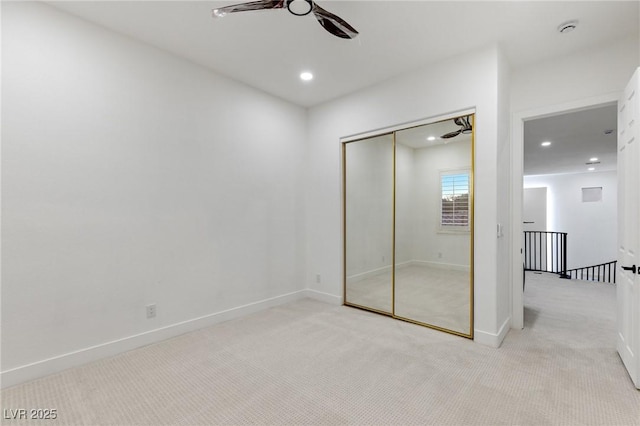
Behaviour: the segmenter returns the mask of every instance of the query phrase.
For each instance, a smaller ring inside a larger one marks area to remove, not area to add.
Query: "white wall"
[[[638,52],[639,41],[633,37],[616,41],[600,47],[518,69],[513,71],[511,86],[511,112],[531,110],[537,108],[563,104],[574,101],[587,99],[610,93],[620,93],[640,63]]]
[[[306,110],[209,72],[168,54],[77,19],[42,4],[23,2],[2,4],[2,157],[2,369],[3,386],[187,330],[192,319],[195,326],[215,314],[237,308],[263,306],[304,288],[303,208],[300,176],[304,161]],[[157,318],[145,319],[145,304],[157,303]]]
[[[497,315],[501,332],[504,337],[510,327],[512,293],[511,268],[512,238],[511,234],[513,217],[511,190],[511,186],[514,182],[513,171],[511,167],[512,145],[510,130],[511,126],[510,114],[511,74],[511,70],[505,55],[499,54],[498,59],[497,111],[498,128],[497,133],[496,187],[497,195],[497,221],[500,228],[494,227],[493,232],[497,232],[497,254],[495,259],[497,272]]]
[[[617,254],[617,175],[615,171],[589,173],[524,176],[524,188],[547,187],[548,221],[548,230],[568,233],[568,239],[567,264],[569,269],[594,265],[616,260]],[[602,187],[602,202],[582,202],[582,187]]]
[[[346,197],[349,201],[346,208],[347,234],[347,260],[346,275],[350,277],[391,266],[393,255],[393,185],[394,181],[393,170],[393,135],[385,135],[349,143],[345,146],[347,166],[346,173]]]
[[[438,263],[457,267],[468,268],[470,264],[470,234],[466,232],[459,233],[453,232],[441,232],[440,227],[441,196],[440,185],[440,171],[453,170],[471,169],[471,144],[470,139],[462,142],[453,141],[449,144],[414,150],[414,174],[412,180],[414,184],[414,200],[415,206],[413,231],[410,236],[413,242],[412,260],[434,263]]]
[[[497,149],[499,105],[498,100],[498,79],[499,53],[497,48],[488,48],[429,67],[331,102],[312,108],[309,112],[308,148],[306,237],[307,271],[306,284],[314,290],[339,300],[342,286],[342,243],[340,165],[340,138],[382,128],[475,107],[477,112],[476,130],[475,271],[475,340],[497,346],[504,335],[501,325],[508,321],[509,306],[497,307],[510,297],[498,294],[496,226],[498,202],[497,185],[498,153]],[[316,274],[321,274],[321,283],[316,283]]]
[[[471,170],[471,138],[462,141],[415,150],[396,141],[396,189],[395,258],[397,264],[414,261],[435,263],[468,269],[470,260],[470,238],[468,232],[441,232],[439,219],[440,207],[440,171],[466,169]],[[393,138],[390,134],[346,144],[346,173],[347,277],[375,271],[390,266],[393,258]]]
[[[415,159],[415,154],[416,150],[404,145],[399,141],[400,137],[396,133],[396,195],[395,204],[396,210],[395,237],[396,263],[399,264],[409,262],[415,259],[415,248],[416,221],[419,213],[417,212],[416,205],[418,200],[416,190],[418,186],[415,175],[417,166]]]

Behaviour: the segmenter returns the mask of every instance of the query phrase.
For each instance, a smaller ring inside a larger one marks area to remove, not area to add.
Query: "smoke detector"
[[[565,22],[561,24],[557,27],[558,32],[563,34],[571,32],[577,28],[579,21],[577,20],[571,20]]]

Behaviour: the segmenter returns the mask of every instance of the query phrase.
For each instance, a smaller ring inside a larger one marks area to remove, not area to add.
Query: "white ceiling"
[[[588,172],[589,165],[585,164],[593,157],[598,158],[599,164],[592,165],[596,171],[603,171],[616,170],[617,136],[617,111],[615,105],[601,107],[524,122],[524,175],[532,175],[569,173],[581,173]],[[543,141],[552,141],[551,145],[547,147],[540,146]],[[605,135],[606,130],[614,130],[610,135]]]
[[[639,37],[640,1],[413,1],[319,0],[321,6],[345,19],[361,33],[355,40],[345,40],[332,36],[321,27],[312,15],[297,18],[284,10],[235,13],[217,20],[211,17],[212,8],[243,2],[239,0],[225,1],[120,1],[50,1],[51,5],[194,62],[222,74],[302,106],[313,106],[453,56],[498,43],[514,69],[543,60],[566,55],[626,37]],[[604,137],[603,130],[616,128],[615,107],[610,107],[530,121],[525,124],[525,174],[570,173],[587,171],[585,163],[594,155],[600,160],[597,170],[615,170],[615,135]],[[580,20],[579,28],[568,34],[559,34],[556,29],[560,23],[573,19]],[[297,77],[302,70],[310,70],[316,75],[313,81],[304,83]],[[539,144],[544,139],[553,140],[552,148],[542,149]]]
[[[235,13],[217,20],[211,17],[211,9],[242,1],[112,1],[95,1],[47,2],[58,8],[145,42],[277,96],[303,106],[312,106],[380,82],[400,74],[498,42],[515,69],[541,60],[560,56],[625,37],[638,37],[639,2],[589,1],[506,1],[498,2],[476,1],[349,1],[319,0],[321,6],[345,19],[361,33],[355,40],[339,39],[326,32],[312,16],[296,17],[284,10]],[[556,29],[560,22],[576,18],[581,22],[577,30],[568,34],[559,34]],[[303,83],[297,78],[301,70],[311,70],[315,75],[313,82]]]
[[[461,128],[452,119],[442,121],[406,129],[397,132],[396,137],[396,143],[401,144],[414,149],[423,149],[438,145],[461,142],[466,142],[470,141],[472,137],[471,133],[465,134],[460,134],[455,137],[446,139],[441,136],[451,132],[457,131]],[[435,139],[431,141],[428,140],[429,137],[434,137]]]

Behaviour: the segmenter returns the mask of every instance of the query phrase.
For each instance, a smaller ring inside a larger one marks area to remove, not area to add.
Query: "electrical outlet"
[[[146,315],[147,319],[153,318],[156,317],[156,304],[150,304],[146,306]]]
[[[442,257],[442,253],[440,252],[438,252],[438,258],[441,259]]]
[[[320,274],[316,274],[316,283],[321,283],[321,276]]]

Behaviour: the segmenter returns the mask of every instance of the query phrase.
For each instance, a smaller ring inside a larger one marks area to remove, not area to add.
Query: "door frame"
[[[523,181],[524,147],[524,123],[530,120],[548,117],[592,108],[601,106],[617,104],[621,91],[606,94],[554,105],[550,105],[512,113],[511,132],[511,163],[512,177],[511,181],[512,257],[511,271],[512,275],[511,299],[512,303],[511,314],[511,328],[521,330],[524,326],[524,311],[522,262],[523,258],[521,253],[523,229]]]

